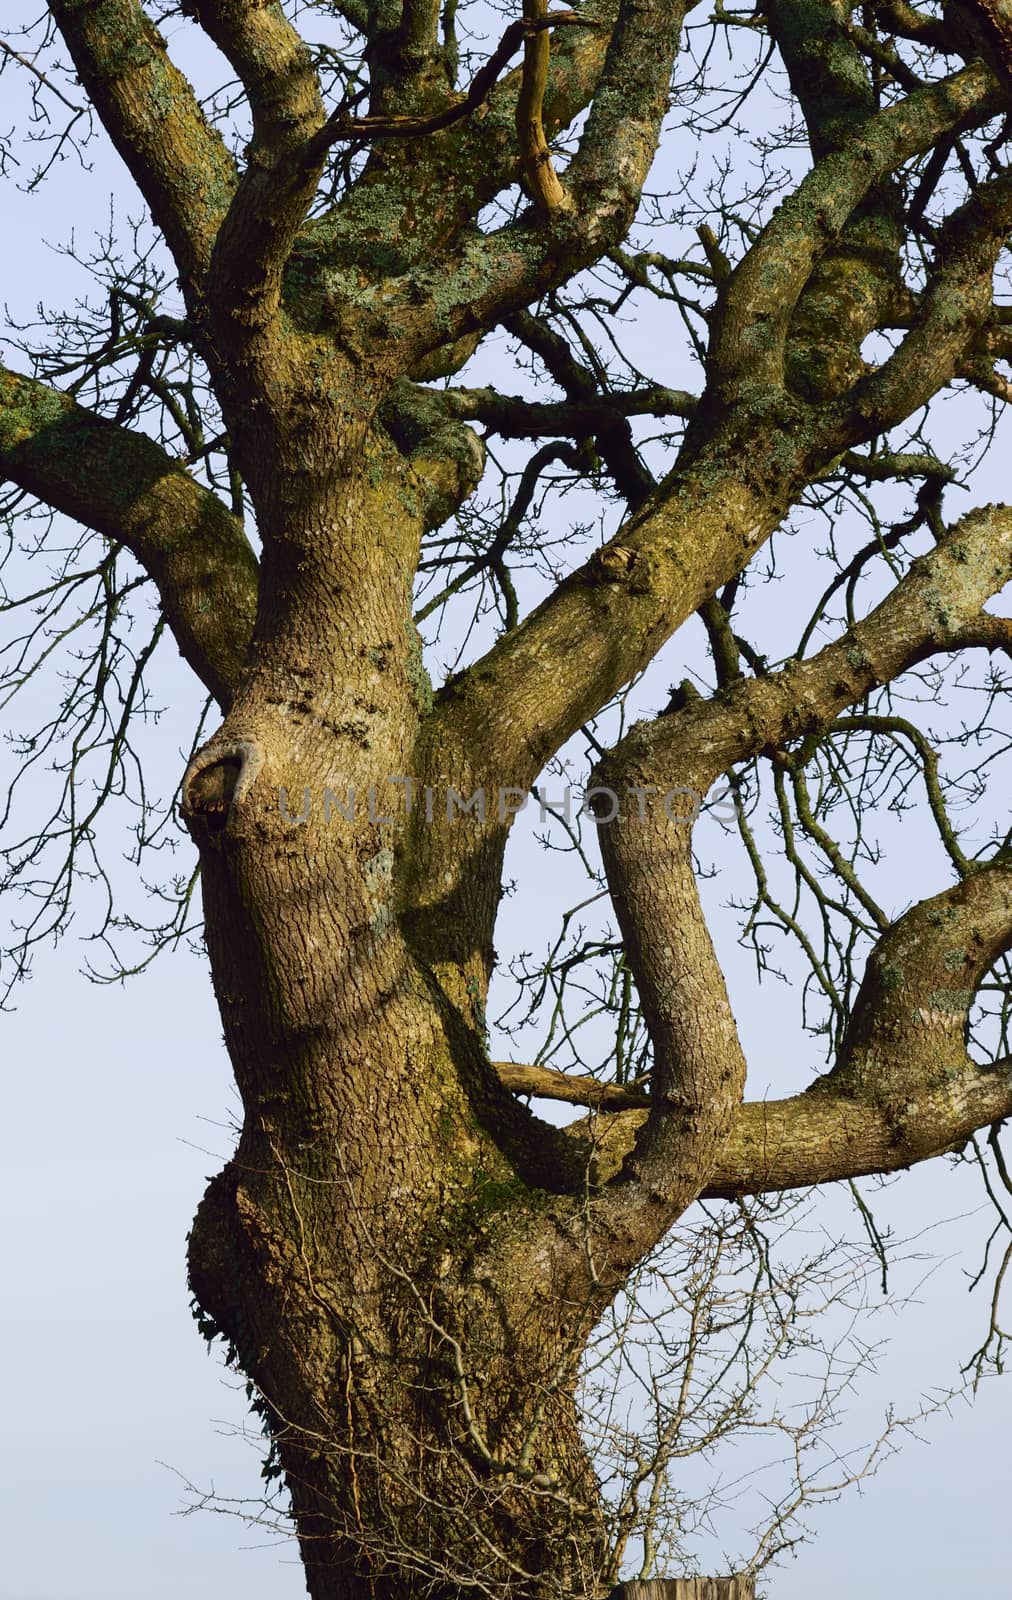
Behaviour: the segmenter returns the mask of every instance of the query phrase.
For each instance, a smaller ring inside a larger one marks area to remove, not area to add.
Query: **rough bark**
[[[767,15],[807,123],[814,165],[731,269],[710,241],[715,296],[703,394],[607,394],[523,317],[510,324],[556,375],[566,400],[540,407],[487,390],[419,388],[459,369],[484,334],[621,245],[639,203],[663,120],[685,6],[654,0],[588,7],[589,28],[528,32],[525,63],[460,111],[449,52],[431,4],[340,8],[364,34],[371,101],[357,132],[386,131],[343,197],[309,215],[333,145],[351,124],[329,116],[310,55],[282,7],[253,0],[199,0],[186,8],[235,69],[252,115],[252,144],[236,164],[136,0],[53,0],[50,10],[93,105],[174,255],[187,308],[186,339],[204,361],[263,543],[259,564],[231,512],[153,442],[14,372],[0,378],[0,464],[13,483],[128,548],[153,582],[181,651],[221,705],[225,720],[185,773],[182,810],[200,855],[208,959],[245,1116],[237,1152],[204,1196],[190,1239],[190,1279],[208,1331],[221,1332],[254,1385],[289,1487],[313,1600],[454,1596],[469,1587],[514,1600],[598,1594],[604,1569],[604,1519],[573,1396],[584,1341],[629,1274],[695,1199],[780,1189],[897,1168],[959,1146],[974,1130],[1012,1114],[1012,1064],[978,1067],[965,1052],[964,1022],[981,977],[1012,941],[1012,866],[999,852],[880,931],[838,1060],[807,1093],[769,1105],[743,1103],[746,1064],[695,882],[690,829],[652,802],[601,825],[602,858],[652,1042],[652,1079],[642,1092],[570,1084],[523,1065],[492,1066],[483,1030],[509,816],[447,814],[448,790],[531,785],[548,758],[700,608],[723,651],[720,692],[633,728],[601,761],[595,778],[625,795],[708,789],[730,766],[765,752],[785,766],[873,690],[938,652],[1009,646],[1009,630],[982,608],[1012,575],[1012,513],[999,506],[964,517],[871,614],[814,656],[744,680],[719,600],[808,487],[978,361],[993,327],[993,268],[1012,226],[1012,180],[998,169],[939,227],[917,304],[900,283],[901,168],[1007,109],[1001,14],[988,55],[882,105],[844,7],[776,0]],[[617,534],[484,655],[432,696],[411,611],[422,537],[458,508],[482,476],[475,418],[511,437],[593,438],[631,510]],[[636,457],[627,420],[640,412],[689,418],[685,442],[667,479],[654,483]],[[519,1104],[516,1094],[550,1092],[615,1113],[560,1133]],[[536,204],[483,233],[477,212],[523,174]],[[860,354],[868,333],[901,328],[894,355],[872,371]],[[559,176],[547,140],[586,111],[574,154]],[[398,118],[432,132],[398,140]]]

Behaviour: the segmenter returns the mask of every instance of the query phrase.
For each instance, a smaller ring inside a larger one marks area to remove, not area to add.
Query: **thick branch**
[[[935,268],[922,297],[918,318],[898,348],[882,367],[861,381],[840,404],[837,415],[841,438],[852,444],[889,429],[923,404],[956,373],[992,309],[994,266],[1012,228],[1012,172],[1007,171],[979,187],[959,210],[946,220],[938,242]]]
[[[1012,942],[1012,861],[1000,857],[942,893],[913,907],[881,937],[870,957],[830,1082],[870,1101],[883,1102],[915,1098],[925,1086],[934,1087],[971,1065],[964,1049],[970,1010],[982,978]]]
[[[188,8],[234,68],[243,85],[253,117],[254,135],[250,155],[268,152],[273,156],[300,142],[308,125],[315,125],[321,110],[319,87],[307,47],[279,5],[256,0],[192,0]]]
[[[651,1099],[647,1094],[585,1076],[574,1076],[553,1068],[509,1062],[494,1062],[493,1067],[501,1083],[513,1093],[603,1110],[649,1109]]]
[[[492,433],[508,438],[536,438],[550,436],[585,437],[605,433],[629,417],[640,416],[686,418],[693,415],[698,399],[690,393],[656,385],[641,389],[594,394],[592,398],[539,402],[489,389],[450,389],[440,393],[440,400],[454,417],[480,422]]]
[[[544,760],[653,657],[668,636],[720,586],[742,569],[766,540],[804,484],[844,448],[867,435],[866,420],[842,403],[813,412],[786,402],[783,393],[784,344],[791,310],[816,258],[873,184],[948,128],[989,115],[1001,97],[993,76],[980,63],[868,120],[844,151],[826,157],[783,204],[730,281],[716,337],[718,353],[707,390],[691,424],[682,464],[615,536],[612,547],[627,561],[624,572],[594,557],[446,691],[443,713],[446,738],[472,747],[478,765],[509,756],[519,781],[526,779],[519,763],[530,763],[532,778]],[[567,657],[567,674],[546,692],[550,662]]]
[[[958,53],[951,31],[942,20],[919,11],[906,0],[879,0],[873,9],[885,22],[890,30],[899,37],[932,47],[942,53],[954,54]]]
[[[862,344],[867,335],[887,321],[898,294],[904,225],[902,192],[894,176],[875,186],[850,218],[839,239],[819,261],[799,299],[792,319],[787,354],[787,378],[793,390],[811,399],[827,398],[847,390],[863,372]],[[842,148],[875,111],[876,103],[867,63],[852,41],[847,24],[849,12],[826,0],[770,0],[767,16],[807,124],[811,149],[816,161]]]
[[[1009,647],[1009,622],[983,613],[982,606],[1012,578],[1012,506],[991,506],[968,512],[933,550],[914,561],[906,575],[871,613],[809,660],[790,662],[783,670],[758,678],[737,681],[713,699],[688,701],[681,710],[633,727],[619,749],[634,753],[648,783],[664,788],[686,783],[703,795],[721,772],[759,752],[827,729],[840,712],[928,656],[979,643],[989,649]]]
[[[319,84],[308,49],[279,6],[254,0],[199,0],[198,13],[203,26],[231,60],[244,83],[253,115],[254,133],[247,154],[247,164],[219,233],[208,274],[207,295],[213,317],[215,350],[228,364],[256,357],[278,360],[276,334],[283,270],[316,190],[327,150],[317,139],[326,120]],[[263,392],[268,386],[262,365],[257,386]]]
[[[624,0],[611,38],[600,83],[589,110],[587,124],[567,174],[566,186],[581,221],[582,235],[618,245],[632,219],[657,146],[662,120],[667,110],[671,70],[679,49],[683,20],[695,0]]]
[[[769,1192],[896,1170],[962,1146],[976,1130],[1012,1116],[1012,1059],[981,1067],[968,1056],[964,1041],[969,1010],[981,978],[1012,942],[1012,862],[1001,858],[909,911],[882,935],[871,956],[838,1064],[802,1094],[779,1101],[743,1104],[733,1115],[702,1193],[703,1198]],[[625,1174],[652,1121],[666,1115],[654,1104],[650,1120],[643,1113],[643,1098],[623,1088],[536,1067],[501,1062],[495,1066],[501,1081],[514,1092],[564,1100],[622,1114],[570,1128],[571,1137],[592,1136],[599,1182]]]
[[[739,1195],[769,1193],[899,1170],[963,1146],[975,1131],[1012,1116],[1012,1058],[985,1067],[967,1064],[941,1084],[925,1089],[897,1116],[893,1108],[855,1098],[848,1092],[834,1092],[823,1079],[803,1094],[776,1101],[744,1103],[738,1111],[699,1198],[727,1198]],[[643,1111],[628,1111],[594,1123],[593,1138],[600,1180],[607,1181],[628,1155],[644,1119]],[[571,1128],[571,1136],[584,1137],[589,1131],[582,1122]]]
[[[794,310],[816,263],[870,190],[903,162],[931,147],[942,133],[981,123],[1004,109],[1005,93],[991,72],[980,62],[873,115],[855,127],[845,146],[825,156],[780,207],[733,274],[721,300],[712,343],[712,381],[717,394],[727,395],[737,382],[782,384],[786,336]]]
[[[692,863],[690,823],[681,807],[669,810],[668,797],[704,795],[718,774],[747,755],[826,729],[840,710],[926,655],[946,647],[1012,573],[1012,507],[969,513],[934,551],[919,560],[871,615],[809,661],[797,662],[765,678],[737,682],[717,697],[635,726],[597,768],[592,782],[620,801],[598,820],[602,856],[652,1045],[651,1104],[619,1171],[594,1203],[603,1253],[618,1267],[652,1245],[706,1182],[737,1116],[746,1070],[721,971],[700,906]],[[833,1094],[842,1087],[897,1116],[904,1103],[959,1071],[973,1071],[962,1041],[967,1012],[984,971],[1012,940],[1012,865],[989,866],[899,920],[879,941],[834,1073],[827,1081]],[[943,1054],[937,1035],[924,1035],[925,1018],[934,1025],[940,1004],[953,1047]]]
[[[768,0],[766,11],[772,33],[788,71],[789,81],[805,118],[812,152],[816,159],[841,145],[853,128],[875,111],[875,98],[867,65],[850,39],[846,26],[847,11],[825,0]]]
[[[400,25],[395,36],[395,47],[391,54],[394,60],[385,59],[383,77],[389,73],[395,80],[398,94],[404,93],[404,87],[424,93],[433,75],[433,67],[440,54],[439,36],[440,0],[402,0]],[[391,64],[395,70],[390,73]]]
[[[952,32],[954,27],[958,38],[966,31],[966,43],[970,50],[983,56],[1007,86],[1012,86],[1012,7],[1007,0],[957,0],[956,4],[946,8],[944,19]]]
[[[173,254],[185,292],[192,296],[201,282],[236,183],[235,166],[220,136],[206,121],[191,86],[169,59],[163,38],[144,13],[138,0],[52,0],[50,10],[65,40],[82,83],[114,145],[133,176]]]
[[[599,821],[599,840],[608,883],[652,1046],[650,1111],[619,1174],[600,1198],[598,1217],[609,1233],[620,1230],[619,1261],[624,1267],[630,1237],[639,1253],[653,1245],[700,1192],[745,1091],[746,1066],[722,971],[700,903],[692,858],[691,831],[683,799],[673,813],[647,802]],[[630,786],[644,803],[654,781],[633,740],[625,742],[595,770],[593,783],[622,796]],[[678,784],[690,788],[689,773]]]
[[[26,377],[0,371],[0,473],[48,505],[127,547],[155,583],[180,651],[222,707],[227,709],[237,685],[253,627],[258,583],[257,563],[239,523],[216,496],[200,486],[150,438],[116,425],[75,404],[72,398]]]
[[[412,270],[429,265],[434,251],[444,252],[460,233],[462,219],[471,217],[519,177],[519,154],[516,147],[515,115],[523,72],[515,69],[493,88],[489,85],[518,46],[523,34],[516,28],[509,52],[494,69],[492,59],[481,69],[463,97],[436,111],[444,135],[419,146],[416,135],[407,140],[404,117],[387,115],[356,120],[350,130],[363,123],[362,138],[387,140],[381,159],[373,157],[356,185],[330,212],[306,225],[305,236],[310,248],[300,263],[301,271],[313,274],[326,266],[331,293],[335,266],[344,266],[350,253],[360,260],[363,232],[372,240],[377,233],[387,260],[392,252]],[[551,131],[566,126],[589,103],[599,78],[611,28],[618,10],[617,0],[594,0],[580,12],[580,25],[561,28],[554,39],[543,110],[544,123]],[[357,280],[347,278],[347,293],[358,294]],[[374,206],[375,190],[383,191],[382,208]],[[546,19],[553,28],[560,12]],[[470,114],[481,105],[481,115]]]
[[[980,981],[996,959],[1012,945],[1012,861],[997,860],[929,900],[917,904],[886,931],[873,950],[838,1064],[801,1095],[777,1102],[746,1104],[739,1109],[703,1193],[714,1195],[763,1192],[894,1170],[959,1147],[978,1129],[1012,1115],[1012,1059],[981,1067],[968,1056],[964,1040],[969,1010]],[[604,1175],[621,1151],[628,1157],[642,1117],[625,1114],[604,1130]]]
[[[453,260],[438,256],[427,270],[414,271],[391,283],[386,297],[391,323],[401,323],[409,366],[434,346],[492,323],[571,277],[620,241],[632,221],[653,156],[668,101],[670,68],[677,52],[685,0],[623,0],[580,146],[565,178],[566,203],[545,214],[530,212],[489,236],[474,228],[462,234]]]

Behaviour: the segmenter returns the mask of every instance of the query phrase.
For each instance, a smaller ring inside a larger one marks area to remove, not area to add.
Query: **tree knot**
[[[188,828],[198,844],[221,833],[224,829],[232,807],[241,803],[251,788],[263,764],[263,750],[255,740],[241,739],[227,742],[212,741],[194,756],[183,779],[181,811]]]

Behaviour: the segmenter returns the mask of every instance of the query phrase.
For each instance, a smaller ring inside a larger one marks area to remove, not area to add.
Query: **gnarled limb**
[[[766,678],[737,681],[719,696],[635,726],[597,768],[593,780],[608,796],[609,814],[598,817],[602,856],[653,1048],[650,1109],[619,1169],[591,1205],[592,1249],[619,1271],[660,1236],[712,1178],[723,1144],[737,1124],[746,1068],[724,984],[698,899],[691,854],[692,797],[706,792],[719,773],[745,756],[825,729],[841,709],[932,652],[948,647],[1012,573],[1012,507],[991,507],[965,516],[934,551],[919,560],[871,615],[809,661],[796,662]],[[967,1012],[983,973],[1012,941],[1012,866],[997,861],[904,917],[882,934],[827,1093],[863,1099],[863,1148],[873,1147],[880,1166],[882,1127],[916,1091],[932,1094],[928,1134],[920,1124],[904,1149],[937,1139],[948,1075],[961,1075],[956,1110],[962,1116],[977,1079],[961,1038]],[[930,1032],[948,971],[956,988],[945,1006],[944,1030],[959,1037],[946,1055]],[[959,1138],[963,1123],[942,1120],[944,1148]],[[688,812],[668,800],[679,793],[690,800]],[[983,1097],[989,1112],[996,1102],[990,1082]],[[913,1079],[902,1076],[913,1061]]]
[[[1012,945],[1012,863],[1002,859],[979,869],[965,880],[914,907],[887,929],[870,956],[851,1028],[837,1064],[802,1094],[778,1101],[745,1104],[739,1108],[702,1193],[709,1196],[760,1193],[897,1170],[963,1146],[976,1130],[1012,1116],[1012,1059],[982,1065],[969,1058],[964,1042],[968,1013],[977,986],[992,963]],[[643,1113],[623,1112],[600,1127],[596,1146],[605,1176],[623,1154],[628,1162]]]
[[[202,487],[151,438],[117,425],[77,405],[71,397],[34,380],[8,371],[0,371],[0,473],[47,504],[126,547],[155,582],[167,618],[182,654],[224,710],[232,702],[252,632],[258,585],[257,562],[238,521],[216,496]]]

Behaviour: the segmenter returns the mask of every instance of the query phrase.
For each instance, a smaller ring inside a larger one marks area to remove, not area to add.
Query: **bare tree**
[[[129,727],[151,707],[151,660],[172,639],[223,719],[208,739],[203,722],[180,789],[180,813],[198,849],[206,947],[244,1114],[237,1152],[207,1190],[190,1235],[190,1277],[202,1324],[246,1375],[287,1487],[313,1599],[476,1591],[506,1597],[594,1594],[615,1579],[623,1535],[656,1541],[648,1488],[673,1457],[664,1398],[652,1455],[608,1429],[595,1465],[585,1429],[591,1334],[694,1201],[762,1196],[899,1168],[964,1146],[1012,1112],[1006,953],[1012,943],[1012,855],[986,790],[1006,749],[1008,622],[984,608],[1012,576],[1012,507],[943,508],[1010,395],[1003,250],[1012,228],[1012,178],[1003,160],[1012,107],[1012,13],[981,0],[926,11],[892,0],[855,12],[834,0],[772,0],[752,14],[670,0],[597,0],[565,12],[359,0],[51,0],[42,20],[2,44],[5,75],[22,75],[25,138],[0,150],[9,174],[31,185],[100,136],[112,142],[145,203],[145,219],[100,241],[87,261],[98,294],[13,335],[0,382],[0,461],[42,575],[6,608],[28,618],[6,653],[12,691],[63,647],[69,664],[55,714],[23,741],[24,774],[46,760],[61,774],[50,822],[11,840],[6,881],[27,896],[11,976],[65,920],[76,880],[100,868],[101,807],[132,796],[142,859],[167,827],[133,762]],[[743,917],[761,967],[782,934],[807,963],[799,1002],[827,1060],[809,1089],[778,1101],[745,1101],[745,1056],[702,905],[692,822],[717,800],[754,883]],[[590,937],[571,916],[557,948],[514,969],[550,1036],[534,1061],[492,1063],[485,1020],[508,836],[533,788],[610,899],[618,927]],[[629,724],[628,689],[695,615],[710,645],[706,678],[681,682],[661,712]],[[900,889],[880,883],[875,819],[919,804],[940,848]],[[603,1073],[589,1071],[567,1006],[596,991],[614,1030]],[[582,776],[604,872],[566,806],[539,787],[587,757]],[[803,585],[767,639],[757,578],[799,570]],[[680,348],[678,372],[629,350],[643,308]],[[434,693],[421,653],[443,615],[463,645]],[[187,931],[193,878],[184,873],[150,935],[156,946]],[[947,459],[936,412],[955,390],[976,410]],[[522,1104],[526,1093],[583,1103],[590,1114],[561,1130]],[[202,99],[178,65],[198,29],[211,43],[200,72],[219,75]],[[512,394],[491,383],[486,351],[502,328],[516,375]],[[986,1167],[996,1198],[1005,1174],[995,1137]],[[983,1359],[1001,1350],[997,1308]]]

